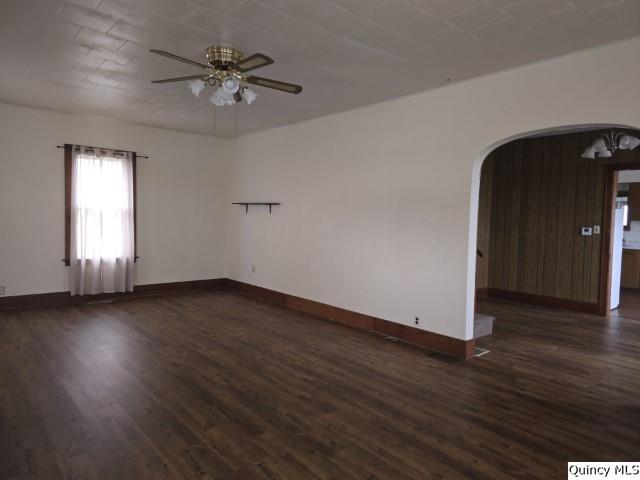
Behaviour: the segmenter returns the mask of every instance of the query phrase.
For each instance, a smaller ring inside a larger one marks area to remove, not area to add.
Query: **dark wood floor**
[[[492,353],[465,363],[449,364],[412,347],[231,293],[202,292],[81,306],[0,314],[0,478],[61,479],[332,479],[460,479],[565,478],[567,460],[638,460],[640,441],[640,322],[615,316],[612,320],[503,302],[480,303],[479,310],[497,316],[494,337],[483,342]]]

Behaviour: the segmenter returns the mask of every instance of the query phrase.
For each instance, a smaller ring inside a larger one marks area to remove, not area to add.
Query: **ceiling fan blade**
[[[245,72],[266,66],[274,63],[273,59],[265,55],[260,53],[256,53],[240,60],[234,66],[235,69],[240,71]]]
[[[188,76],[171,78],[151,81],[151,83],[158,84],[177,82],[185,81],[189,80],[200,79],[204,80],[209,76],[207,75],[197,74],[199,75],[192,75]]]
[[[210,68],[210,66],[180,56],[161,50],[151,49],[150,52],[158,55],[162,56],[198,67],[204,69]]]
[[[279,90],[288,93],[294,94],[298,94],[302,91],[303,87],[298,85],[265,78],[262,77],[252,76],[247,77],[247,82],[256,85],[268,88]]]

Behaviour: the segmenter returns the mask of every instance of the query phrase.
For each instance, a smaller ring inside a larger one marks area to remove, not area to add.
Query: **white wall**
[[[137,265],[136,284],[145,284],[224,277],[225,202],[226,168],[233,143],[204,136],[137,126],[95,117],[86,117],[0,104],[0,285],[6,286],[6,295],[15,295],[63,291],[68,289],[65,269],[61,260],[64,256],[64,173],[63,150],[54,147],[63,143],[73,143],[129,149],[151,157],[138,160],[138,253],[141,257]]]
[[[60,260],[63,255],[63,154],[53,146],[65,142],[115,146],[149,154],[151,159],[139,161],[139,284],[225,276],[405,324],[413,324],[414,315],[421,316],[420,328],[464,339],[472,337],[473,302],[478,185],[482,160],[496,145],[524,134],[564,125],[617,124],[640,128],[640,91],[637,87],[640,63],[627,61],[640,53],[640,38],[583,52],[355,110],[241,137],[235,142],[10,106],[0,105],[0,281],[10,295],[64,290],[65,276]],[[242,207],[228,205],[232,201],[270,201],[282,201],[270,217],[265,209],[252,208],[246,216]]]
[[[253,209],[246,216],[239,206],[229,211],[229,273],[232,278],[405,324],[412,324],[415,315],[421,316],[421,328],[463,339],[472,338],[472,326],[478,184],[482,159],[499,143],[526,133],[563,125],[618,124],[640,127],[639,63],[626,60],[639,57],[640,39],[583,52],[331,116],[241,137],[230,173],[230,196],[233,201],[282,201],[270,217],[265,210]]]

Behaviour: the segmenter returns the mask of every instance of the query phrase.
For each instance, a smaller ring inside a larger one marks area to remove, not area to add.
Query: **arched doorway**
[[[607,130],[636,131],[628,126],[607,124],[591,124],[557,127],[515,135],[489,146],[474,165],[472,184],[472,209],[470,219],[467,331],[474,332],[475,297],[488,295],[582,311],[606,313],[602,306],[608,301],[610,272],[609,237],[611,222],[609,215],[613,176],[620,164],[640,169],[640,147],[633,154],[617,155],[607,158],[582,159],[581,154],[599,133]],[[501,181],[495,185],[482,180],[488,173]],[[477,282],[484,278],[486,283],[477,288]],[[487,200],[494,205],[487,208]],[[487,193],[487,185],[493,192]]]

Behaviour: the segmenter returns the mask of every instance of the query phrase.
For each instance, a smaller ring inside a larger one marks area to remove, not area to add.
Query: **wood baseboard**
[[[475,299],[478,300],[486,300],[489,296],[489,288],[487,287],[482,287],[480,288],[476,288],[475,293]]]
[[[596,303],[591,303],[582,301],[559,298],[521,292],[492,288],[488,288],[488,297],[501,298],[552,307],[575,311],[599,314],[599,305]]]
[[[475,354],[475,340],[463,340],[419,329],[333,306],[234,280],[228,280],[227,285],[231,290],[240,292],[293,309],[341,323],[350,327],[368,331],[382,335],[396,337],[409,343],[430,349],[451,356],[464,359],[471,359]]]
[[[129,298],[134,298],[153,295],[164,295],[196,290],[220,288],[226,286],[227,278],[213,279],[140,285],[134,286],[134,291],[125,293],[109,293],[93,295],[71,296],[69,292],[58,292],[4,297],[0,297],[0,311],[49,307],[83,304],[100,301]]]
[[[382,335],[396,337],[406,342],[433,350],[456,358],[469,359],[475,355],[475,340],[466,341],[400,324],[333,306],[226,278],[142,285],[134,286],[134,292],[77,296],[71,296],[69,292],[59,292],[18,296],[0,297],[0,311],[52,307],[83,304],[99,301],[141,297],[153,295],[165,295],[197,290],[226,289],[239,292],[310,314],[337,322],[350,327]]]

